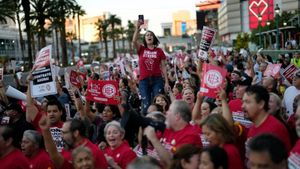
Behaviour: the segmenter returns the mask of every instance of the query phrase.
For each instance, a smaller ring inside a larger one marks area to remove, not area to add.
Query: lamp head
[[[279,4],[276,4],[275,11],[276,14],[279,14],[280,10],[279,6],[277,5]]]

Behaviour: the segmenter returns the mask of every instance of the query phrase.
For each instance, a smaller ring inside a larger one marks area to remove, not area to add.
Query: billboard
[[[258,28],[259,22],[259,16],[263,17],[262,18],[261,25],[264,26],[266,25],[266,22],[274,19],[274,0],[249,0],[249,9],[248,7],[249,13],[249,25],[250,29],[254,29]]]
[[[200,0],[196,5],[200,11],[205,10],[218,9],[221,5],[222,1],[220,0]]]

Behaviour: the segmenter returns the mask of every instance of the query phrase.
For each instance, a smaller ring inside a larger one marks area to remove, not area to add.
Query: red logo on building
[[[263,17],[262,18],[261,23],[262,26],[265,26],[267,21],[270,21],[274,19],[274,0],[249,0],[249,25],[250,29],[255,29],[258,27],[259,23],[259,16]]]

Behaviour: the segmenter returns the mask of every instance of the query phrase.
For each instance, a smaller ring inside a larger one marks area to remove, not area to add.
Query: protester
[[[263,134],[255,137],[249,142],[249,166],[247,166],[251,169],[255,169],[260,168],[263,166],[263,168],[276,169],[287,169],[287,164],[288,152],[286,148],[286,145],[277,137],[271,134]]]
[[[170,153],[175,153],[181,146],[185,144],[189,144],[196,145],[202,147],[202,144],[200,138],[201,131],[199,127],[195,125],[190,125],[191,117],[191,111],[188,104],[184,101],[180,101],[176,100],[170,105],[169,109],[166,114],[166,118],[167,128],[164,132],[161,138],[162,144],[158,139],[156,135],[153,127],[149,126],[145,128],[144,133],[147,137],[147,138],[152,144],[158,153],[159,156],[166,167],[170,166],[171,160]]]
[[[170,87],[169,84],[166,67],[166,62],[165,64],[166,57],[162,49],[158,47],[159,41],[153,32],[149,31],[146,32],[143,39],[143,45],[138,41],[139,35],[140,27],[143,23],[138,20],[136,27],[133,38],[132,43],[135,47],[139,56],[139,65],[140,71],[139,82],[139,86],[142,102],[142,111],[145,115],[147,109],[154,97],[159,93],[163,92],[165,85],[165,90],[168,91]],[[162,75],[163,73],[164,81]]]
[[[246,144],[247,145],[252,138],[260,134],[267,133],[271,133],[278,137],[284,144],[285,145],[287,150],[290,150],[291,146],[290,134],[289,133],[286,127],[279,121],[274,117],[267,112],[269,108],[269,95],[267,91],[264,87],[257,85],[253,85],[255,86],[250,86],[247,88],[245,93],[243,97],[243,103],[242,107],[247,116],[253,123],[253,125],[249,130],[247,137],[248,138]],[[247,146],[246,149],[247,151]]]
[[[29,162],[29,165],[31,169],[43,169],[41,168],[49,169],[54,168],[50,158],[48,154],[44,149],[42,145],[43,145],[42,140],[42,135],[38,132],[34,130],[26,130],[23,135],[22,143],[21,145],[21,149],[23,153],[27,158]]]
[[[174,154],[171,166],[170,165],[170,169],[198,169],[199,164],[199,160],[201,149],[201,148],[190,144],[186,144],[186,145],[181,146]]]
[[[209,142],[209,146],[219,146],[223,148],[226,151],[228,159],[228,168],[231,169],[242,169],[243,165],[240,153],[235,144],[235,135],[233,130],[228,123],[221,115],[217,114],[211,114],[206,118],[202,121],[201,125],[204,135],[208,141]]]
[[[133,160],[136,158],[136,154],[131,149],[128,144],[124,139],[125,131],[120,125],[120,123],[115,121],[112,121],[106,125],[104,130],[105,136],[106,139],[109,146],[104,151],[106,159],[110,167],[114,168],[115,169],[121,168],[122,169],[126,169],[127,165]]]
[[[127,169],[142,169],[140,168],[145,169],[162,169],[162,168],[159,162],[155,159],[148,156],[142,156],[144,157],[137,158],[130,163],[127,167]]]
[[[226,152],[223,148],[221,148],[218,146],[209,146],[211,147],[204,148],[201,153],[199,169],[228,169],[228,158]]]
[[[289,117],[290,116],[295,112],[293,112],[293,108],[292,106],[294,98],[299,94],[300,94],[300,70],[299,70],[294,74],[293,78],[293,82],[292,86],[289,87],[285,90],[282,102],[283,102],[283,107],[286,108],[286,111]]]
[[[72,151],[72,157],[73,165],[74,169],[95,169],[94,163],[94,159],[95,160],[91,151],[89,148],[82,146],[80,146],[78,147]]]
[[[85,137],[86,129],[83,122],[77,119],[71,120],[73,121],[68,121],[64,123],[62,130],[63,139],[65,143],[65,148],[61,155],[56,148],[49,129],[50,128],[50,124],[49,119],[44,118],[43,116],[39,123],[43,135],[46,148],[47,149],[53,163],[56,168],[72,168],[72,164],[71,153],[72,150],[77,147],[82,146],[89,148],[91,151],[95,160],[94,163],[95,168],[106,169],[108,165],[103,153],[99,150],[97,146],[95,145]]]
[[[0,168],[7,169],[29,169],[29,163],[28,161],[21,151],[17,148],[15,147],[19,144],[18,143],[14,138],[15,136],[14,130],[12,128],[5,126],[0,126],[0,164],[1,164]]]

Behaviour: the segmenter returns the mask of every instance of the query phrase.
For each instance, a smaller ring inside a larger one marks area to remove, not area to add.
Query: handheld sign
[[[57,91],[54,73],[53,67],[51,66],[50,62],[52,51],[52,46],[50,45],[41,49],[37,55],[32,71],[33,81],[30,82],[31,92],[32,97],[40,97],[55,94],[57,93]]]
[[[268,65],[265,71],[264,72],[264,76],[266,76],[279,77],[280,70],[281,66],[281,64],[268,64]]]
[[[108,81],[101,81],[89,79],[88,82],[87,92],[86,99],[92,101],[98,102],[106,104],[118,105],[119,103],[119,101],[115,98],[119,96],[120,96],[118,87],[118,83],[119,82],[110,80]]]
[[[222,84],[224,84],[226,74],[226,70],[214,65],[205,63],[204,65],[203,63],[203,71],[201,80],[200,93],[201,93],[205,96],[212,98],[216,98],[216,91],[218,91],[222,86]]]
[[[81,83],[79,78],[81,77],[79,75],[76,71],[72,70],[71,71],[69,77],[70,75],[70,83],[76,87],[79,88],[81,88]]]
[[[293,64],[291,64],[283,70],[282,75],[287,79],[290,84],[292,84],[294,73],[299,69]]]
[[[200,47],[198,54],[198,57],[203,58],[201,59],[207,60],[208,58],[208,51],[213,43],[217,30],[204,26],[202,32],[201,40],[200,43],[199,47]]]

